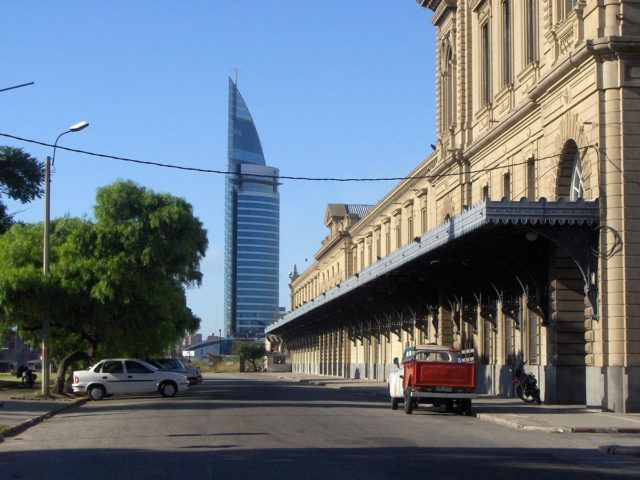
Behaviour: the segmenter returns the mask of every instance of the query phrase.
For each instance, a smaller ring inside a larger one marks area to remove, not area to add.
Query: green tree
[[[130,182],[121,181],[98,190],[95,211],[95,220],[68,218],[53,221],[51,227],[51,273],[45,279],[41,273],[42,225],[15,225],[0,238],[0,282],[0,323],[16,326],[21,335],[33,342],[39,341],[44,308],[48,305],[51,316],[51,356],[60,360],[56,390],[61,391],[68,366],[76,361],[96,356],[144,356],[160,353],[182,337],[186,331],[198,330],[199,320],[186,305],[185,288],[200,284],[202,277],[198,267],[207,247],[206,232],[186,201],[167,194],[158,194]]]
[[[13,219],[6,206],[2,201],[2,197],[4,196],[22,203],[26,203],[42,196],[44,179],[44,164],[35,159],[21,149],[4,146],[0,146],[0,233],[6,231],[13,223]]]
[[[258,371],[258,367],[255,361],[262,359],[266,352],[264,344],[249,340],[250,341],[240,341],[235,344],[234,353],[239,357],[241,361],[250,363],[254,371]]]

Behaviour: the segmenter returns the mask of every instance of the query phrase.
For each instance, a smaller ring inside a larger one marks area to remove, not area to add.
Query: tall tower
[[[279,210],[278,169],[266,165],[259,137],[249,111],[234,81],[229,78],[228,167],[229,174],[226,179],[225,204],[225,318],[227,336],[240,338],[257,336],[264,333],[264,328],[277,318],[279,295],[278,289],[279,263]]]

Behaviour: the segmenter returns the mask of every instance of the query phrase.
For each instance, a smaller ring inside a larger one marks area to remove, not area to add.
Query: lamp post
[[[47,155],[45,163],[45,207],[44,228],[43,251],[43,274],[45,277],[49,274],[50,260],[50,236],[49,232],[50,220],[50,167],[54,162],[58,142],[63,135],[80,131],[89,126],[89,122],[83,121],[73,125],[67,130],[59,134],[54,144],[53,151],[53,160]],[[49,396],[50,371],[49,350],[50,303],[47,298],[44,315],[43,324],[41,352],[42,358],[42,394],[45,398]]]

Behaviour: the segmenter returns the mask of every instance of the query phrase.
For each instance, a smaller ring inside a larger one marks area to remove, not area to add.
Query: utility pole
[[[50,261],[50,236],[49,232],[50,218],[50,170],[51,158],[47,155],[45,163],[45,215],[44,222],[43,255],[43,273],[45,280],[49,273]],[[49,337],[50,315],[50,303],[48,297],[45,303],[42,331],[42,343],[41,347],[42,361],[42,396],[49,397],[50,370],[49,363]]]
[[[49,233],[50,221],[50,169],[55,160],[57,145],[61,137],[67,134],[77,132],[82,130],[89,126],[89,122],[81,121],[71,126],[65,131],[59,134],[54,143],[53,150],[53,157],[46,156],[45,167],[45,213],[44,228],[43,251],[43,276],[46,283],[50,265],[50,237]],[[49,299],[49,289],[45,289],[47,298],[44,309],[42,340],[42,396],[49,397],[50,367],[49,349],[50,337],[50,321],[51,307]]]

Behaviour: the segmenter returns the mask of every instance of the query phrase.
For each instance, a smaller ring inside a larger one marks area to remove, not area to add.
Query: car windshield
[[[406,361],[411,360],[414,358],[416,350],[415,347],[409,347],[405,349],[403,356],[403,362]]]
[[[159,363],[157,361],[148,359],[149,360],[145,360],[145,362],[155,367],[159,370],[166,370],[166,368]]]
[[[415,355],[415,359],[419,361],[449,362],[455,361],[453,357],[448,351],[418,351]]]
[[[183,365],[179,362],[179,360],[172,358],[167,358],[163,359],[159,359],[158,362],[165,367],[170,369],[179,370],[183,370],[185,369]]]

